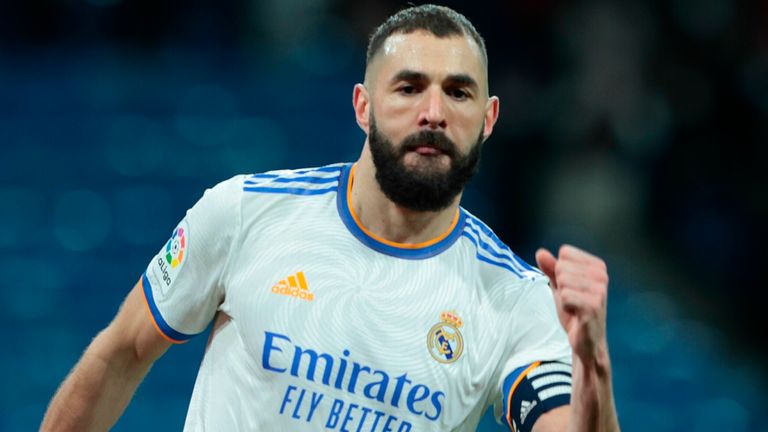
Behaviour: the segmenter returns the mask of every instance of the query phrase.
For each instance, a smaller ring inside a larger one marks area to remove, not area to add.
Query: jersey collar
[[[457,212],[451,225],[448,230],[438,237],[425,242],[414,244],[399,243],[387,240],[374,234],[362,225],[350,204],[352,184],[356,164],[347,164],[342,168],[337,197],[337,209],[344,224],[351,233],[361,242],[372,249],[391,256],[407,259],[423,259],[432,257],[441,253],[451,246],[462,234],[467,214],[460,208]]]

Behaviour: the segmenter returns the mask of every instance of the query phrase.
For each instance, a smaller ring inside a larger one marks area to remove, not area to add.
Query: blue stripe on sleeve
[[[145,297],[153,318],[159,329],[169,338],[180,342],[185,341],[193,337],[194,335],[185,334],[175,330],[165,321],[155,303],[151,285],[145,273],[142,277],[142,283]]]
[[[466,229],[461,235],[471,240],[478,250],[476,253],[476,258],[481,261],[509,270],[517,276],[523,278],[521,274],[507,262],[499,261],[484,256],[480,254],[479,250],[482,249],[488,252],[497,257],[499,256],[492,251],[488,249],[486,244],[480,243],[480,241],[472,236]],[[500,258],[507,258],[505,257],[498,257]]]
[[[471,230],[481,241],[484,250],[496,257],[508,260],[520,273],[528,271],[540,275],[544,274],[537,269],[518,257],[511,249],[496,236],[491,229],[476,217],[472,216],[468,220],[467,228]],[[495,244],[502,252],[498,252],[492,249],[489,243],[482,241],[483,238],[486,238]]]
[[[287,170],[284,172],[279,173],[273,172],[260,173],[251,175],[251,178],[260,178],[269,179],[281,177],[288,175],[295,174],[309,174],[315,172],[329,173],[332,172],[340,172],[343,166],[337,165],[331,165],[315,168],[310,168],[294,170]]]
[[[492,242],[492,243],[503,252],[492,251],[489,244],[482,242],[485,245],[484,249],[493,255],[500,258],[503,256],[506,259],[521,272],[532,272],[541,276],[543,273],[520,258],[503,242],[501,241],[489,227],[480,220],[473,216],[468,218],[468,228],[481,239],[486,238]],[[505,251],[508,255],[504,255]]]
[[[281,194],[304,195],[318,195],[337,191],[337,185],[332,186],[334,187],[319,189],[286,188],[268,187],[244,187],[243,190],[247,192],[255,192],[268,193]]]
[[[466,228],[474,234],[475,234],[478,240],[480,247],[494,257],[504,260],[510,261],[511,265],[511,260],[510,256],[500,253],[496,251],[487,243],[482,241],[482,237],[476,230],[476,228],[468,224],[467,224]]]
[[[272,182],[279,183],[285,183],[300,182],[304,183],[315,184],[332,183],[338,180],[338,176],[326,177],[302,176],[300,177],[278,177],[271,179]],[[243,183],[252,185],[259,184],[263,184],[264,182],[255,181],[247,180]]]

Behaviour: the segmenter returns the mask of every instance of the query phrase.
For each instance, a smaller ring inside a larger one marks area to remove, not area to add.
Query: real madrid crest
[[[464,345],[463,337],[459,330],[463,323],[460,317],[453,311],[440,313],[440,317],[441,321],[430,329],[427,336],[427,343],[428,349],[433,358],[442,363],[451,363],[456,361],[461,355],[463,351]]]

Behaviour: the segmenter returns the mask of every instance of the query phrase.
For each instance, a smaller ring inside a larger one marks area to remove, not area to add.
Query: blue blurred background
[[[590,1],[527,0],[515,2],[444,2],[468,16],[488,41],[491,92],[501,97],[501,119],[485,150],[481,173],[470,186],[463,205],[489,223],[518,254],[532,262],[535,248],[573,242],[606,258],[612,278],[609,308],[609,331],[617,406],[624,431],[768,431],[765,409],[767,299],[764,273],[767,213],[765,164],[768,158],[768,3],[720,0]],[[184,213],[212,185],[235,174],[356,160],[365,137],[355,123],[351,106],[352,85],[362,79],[366,38],[373,27],[405,4],[392,1],[311,0],[299,1],[1,0],[0,5],[0,259],[0,321],[5,341],[1,346],[0,431],[36,430],[50,397],[96,333],[110,322],[123,298]],[[206,339],[201,337],[173,349],[157,363],[115,430],[180,430]],[[479,431],[503,430],[487,415]]]

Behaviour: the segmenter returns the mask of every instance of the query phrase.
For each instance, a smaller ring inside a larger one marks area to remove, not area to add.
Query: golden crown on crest
[[[448,311],[440,313],[440,317],[443,322],[450,324],[459,329],[463,324],[462,319],[457,315],[455,311]]]

